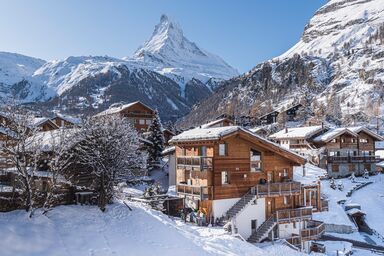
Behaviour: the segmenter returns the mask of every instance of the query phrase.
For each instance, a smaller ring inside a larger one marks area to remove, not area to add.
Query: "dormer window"
[[[250,152],[250,158],[251,172],[254,172],[261,171],[262,165],[261,152],[257,151],[258,150],[251,149]]]

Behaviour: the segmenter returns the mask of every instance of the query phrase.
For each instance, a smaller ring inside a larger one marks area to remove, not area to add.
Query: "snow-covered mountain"
[[[117,101],[134,101],[139,100],[159,110],[165,119],[180,117],[189,111],[191,106],[210,95],[215,88],[225,79],[237,75],[237,71],[227,64],[219,57],[204,51],[195,44],[186,39],[179,25],[163,14],[150,40],[137,50],[133,57],[121,59],[105,56],[71,56],[63,60],[45,61],[11,53],[0,53],[0,96],[5,97],[13,96],[25,103],[33,103],[42,108],[69,111],[73,113],[84,112],[92,113],[102,110]]]
[[[284,54],[260,64],[242,76],[226,81],[218,92],[209,97],[190,113],[183,121],[186,126],[199,122],[203,122],[225,112],[238,115],[250,113],[255,116],[262,115],[273,109],[280,109],[296,102],[309,102],[314,113],[320,111],[319,104],[326,109],[325,113],[331,120],[333,115],[338,119],[350,122],[360,121],[363,116],[364,121],[369,121],[375,104],[381,105],[384,93],[384,0],[330,0],[314,14],[307,25],[299,42]]]
[[[174,80],[182,87],[182,91],[185,92],[185,86],[193,79],[198,80],[207,86],[211,91],[211,83],[207,83],[213,79],[224,80],[238,75],[237,70],[232,67],[219,57],[204,50],[186,38],[179,24],[171,19],[167,15],[162,15],[159,24],[157,24],[151,38],[147,41],[134,53],[133,57],[125,57],[124,59],[160,73],[169,77]]]

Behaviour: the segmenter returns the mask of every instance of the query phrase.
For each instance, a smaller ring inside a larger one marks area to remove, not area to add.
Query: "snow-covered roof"
[[[346,128],[336,128],[328,131],[321,135],[320,135],[313,139],[313,141],[318,142],[327,142],[345,133],[347,133],[353,136],[357,137],[358,135],[352,131]]]
[[[62,114],[60,113],[56,113],[56,117],[58,117],[68,122],[75,124],[81,124],[82,121],[81,118],[74,117],[67,115]],[[53,117],[52,119],[54,119]]]
[[[172,153],[175,152],[176,148],[175,146],[169,146],[171,147],[167,147],[162,151],[162,155],[167,155]]]
[[[63,138],[60,136],[65,136],[68,138],[66,139],[71,138],[73,139],[73,134],[78,130],[76,129],[64,129],[66,130],[59,129],[55,129],[55,130],[39,132],[32,136],[28,138],[26,142],[27,146],[27,150],[35,150],[37,146],[40,150],[47,152],[52,150],[55,144],[56,145],[57,145],[61,143],[60,139]],[[75,141],[73,140],[68,140],[68,143],[72,143]],[[71,145],[67,145],[65,146],[69,146]]]
[[[357,134],[361,132],[364,132],[368,134],[376,139],[380,141],[384,139],[383,137],[379,135],[374,132],[373,132],[367,128],[363,126],[358,126],[354,127],[348,127],[346,128]]]
[[[305,163],[306,159],[304,157],[294,152],[264,138],[254,133],[249,130],[239,126],[224,126],[226,127],[202,128],[196,128],[186,131],[185,131],[180,134],[175,136],[169,141],[170,143],[187,142],[200,141],[219,140],[225,136],[229,135],[236,132],[243,132],[251,136],[264,143],[269,144],[273,148],[278,148],[278,150],[283,151],[296,157],[304,161]]]
[[[366,215],[366,213],[362,211],[361,210],[356,208],[353,208],[349,210],[348,209],[347,214],[351,216],[357,214],[357,213],[362,215]]]
[[[201,124],[201,128],[213,128],[218,126],[216,125],[222,122],[227,121],[233,124],[233,121],[227,118],[220,118],[222,119],[215,120],[202,125]]]
[[[280,131],[269,136],[270,138],[279,140],[282,139],[306,139],[310,137],[324,129],[323,126],[306,126],[308,127],[303,127],[287,128]]]
[[[187,141],[206,140],[217,140],[226,135],[239,130],[242,129],[238,126],[227,126],[223,127],[205,128],[200,128],[200,127],[185,131],[180,134],[173,137],[170,141],[171,142]]]
[[[293,170],[293,180],[305,185],[311,185],[316,184],[319,180],[327,175],[327,171],[324,169],[318,167],[308,163],[306,164],[305,165],[305,176],[303,176],[303,167],[301,166],[295,166]]]
[[[96,116],[100,116],[114,114],[118,113],[125,109],[130,107],[136,104],[140,104],[153,111],[151,108],[139,101],[135,101],[130,103],[121,105],[119,103],[116,107],[116,105],[111,105],[110,108],[107,109],[95,115]]]
[[[345,133],[347,133],[353,136],[357,137],[359,132],[364,132],[368,134],[378,140],[383,140],[383,138],[377,134],[362,126],[359,126],[355,127],[344,127],[331,129],[325,133],[315,138],[314,139],[315,142],[327,142]]]
[[[53,122],[52,122],[50,118],[44,117],[35,117],[30,120],[29,121],[29,125],[33,127],[35,127],[39,126],[44,123],[47,122],[48,122],[52,125],[58,128],[56,124]]]

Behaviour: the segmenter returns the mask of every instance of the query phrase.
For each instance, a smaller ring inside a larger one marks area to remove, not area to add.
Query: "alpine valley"
[[[77,115],[81,113],[90,114],[102,111],[114,103],[140,101],[158,110],[162,118],[166,120],[174,120],[188,113],[194,104],[211,94],[221,81],[236,76],[238,72],[219,57],[202,49],[185,37],[180,25],[163,14],[150,39],[137,49],[133,56],[121,59],[104,56],[71,56],[63,60],[46,61],[13,53],[0,52],[0,97],[5,98],[11,98],[45,112],[54,111]]]
[[[274,110],[278,110],[300,102],[307,106],[311,115],[316,115],[327,118],[329,122],[342,121],[346,123],[369,122],[372,116],[383,115],[381,103],[384,95],[384,0],[330,0],[314,14],[305,28],[300,41],[289,50],[280,56],[259,64],[244,74],[226,81],[216,92],[196,106],[180,123],[186,127],[198,123],[202,123],[224,113],[237,116],[245,115],[260,116]]]

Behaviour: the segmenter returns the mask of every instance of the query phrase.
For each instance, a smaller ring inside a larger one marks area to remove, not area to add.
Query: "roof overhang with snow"
[[[238,136],[246,140],[256,144],[265,150],[269,150],[288,159],[298,164],[302,165],[306,163],[306,159],[300,155],[294,152],[268,140],[263,138],[244,128],[237,126],[225,126],[227,127],[205,128],[197,128],[186,131],[172,138],[169,143],[173,145],[179,145],[202,142],[217,141],[223,140],[233,136]]]

